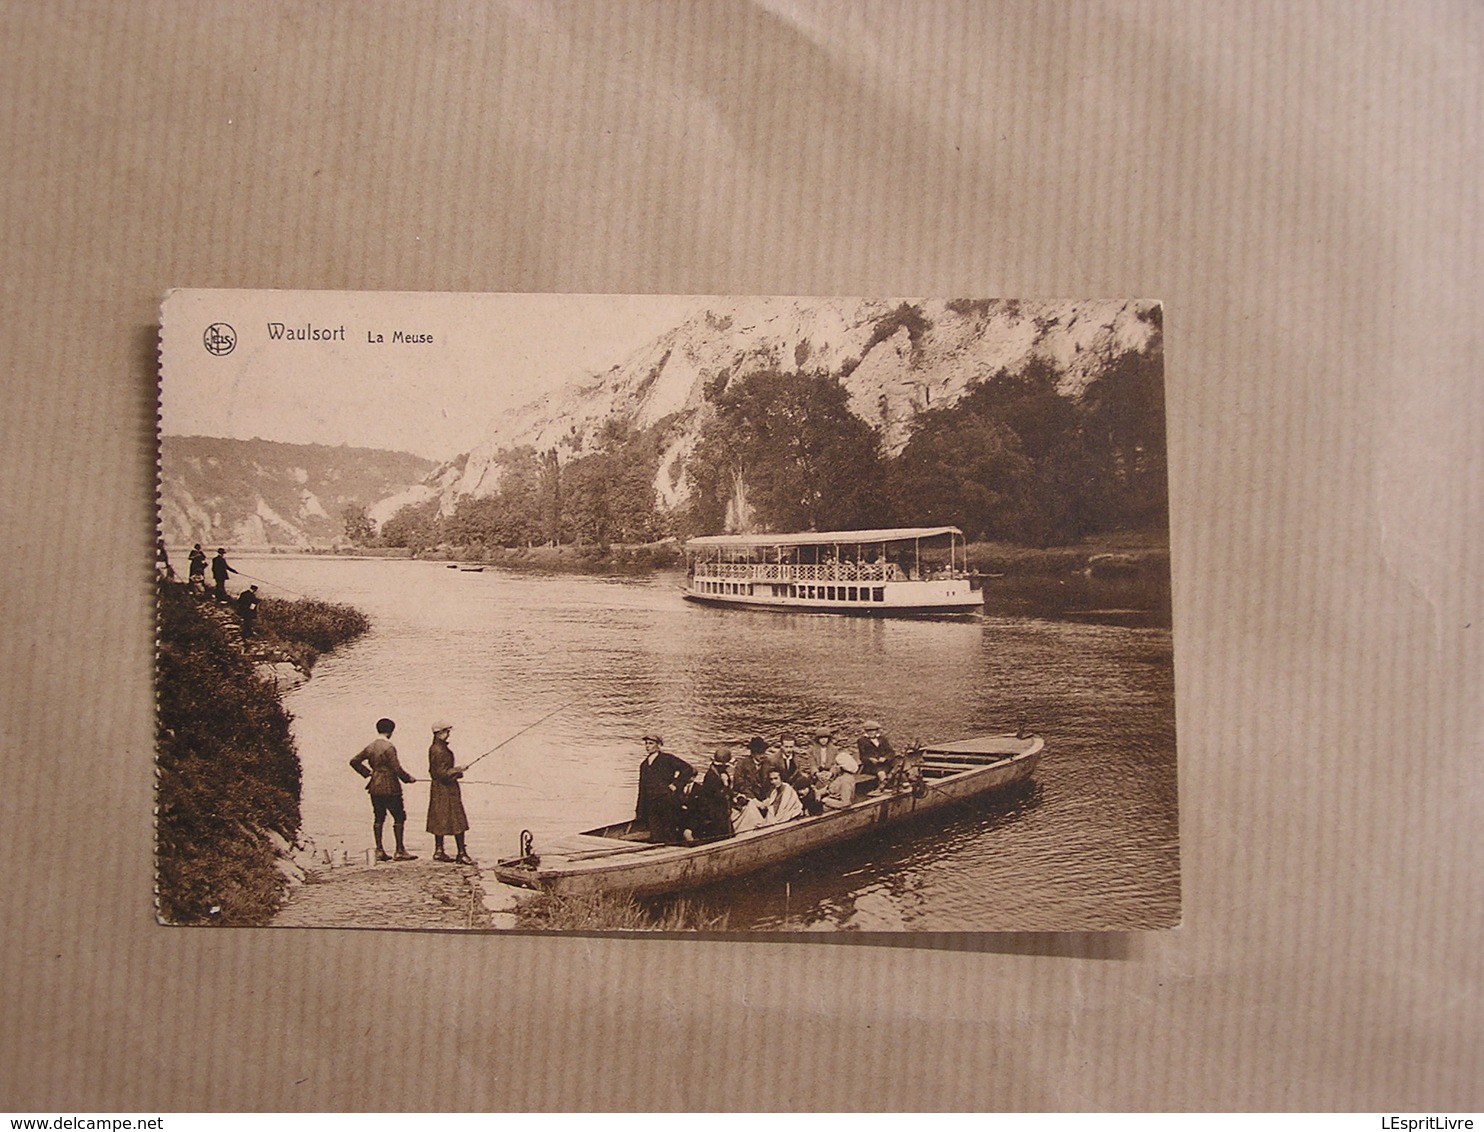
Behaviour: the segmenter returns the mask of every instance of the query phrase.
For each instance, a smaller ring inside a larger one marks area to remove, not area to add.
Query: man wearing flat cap
[[[662,737],[654,732],[643,737],[646,754],[639,767],[636,813],[631,829],[649,832],[651,841],[667,842],[679,840],[680,791],[696,772],[688,763],[664,750]]]

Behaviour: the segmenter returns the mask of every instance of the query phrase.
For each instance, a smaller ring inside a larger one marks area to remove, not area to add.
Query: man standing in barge
[[[652,841],[674,841],[679,837],[681,790],[696,772],[688,763],[664,750],[662,736],[652,733],[643,737],[646,754],[640,765],[635,818],[631,828],[648,832]]]

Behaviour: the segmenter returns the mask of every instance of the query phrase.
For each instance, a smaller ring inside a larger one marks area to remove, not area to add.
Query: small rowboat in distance
[[[629,822],[617,823],[572,835],[547,844],[526,847],[526,855],[497,860],[493,874],[505,884],[569,895],[616,892],[651,896],[677,892],[737,877],[968,799],[997,792],[1029,778],[1040,757],[1044,741],[1036,736],[997,735],[924,746],[921,780],[917,787],[865,795],[850,806],[700,844],[676,845],[649,842],[645,833],[631,831]]]

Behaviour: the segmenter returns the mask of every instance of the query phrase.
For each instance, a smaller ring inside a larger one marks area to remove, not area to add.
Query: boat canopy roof
[[[690,548],[720,547],[725,548],[825,545],[829,546],[912,541],[950,534],[963,535],[959,528],[951,526],[823,532],[703,536],[690,539],[686,545]]]

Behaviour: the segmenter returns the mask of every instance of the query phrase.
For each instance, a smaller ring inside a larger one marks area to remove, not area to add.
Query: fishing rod
[[[500,749],[511,741],[549,719],[577,702],[576,700],[565,703],[544,716],[511,735],[494,747],[480,755],[464,766],[466,772],[484,758]]]
[[[272,586],[289,593],[297,597],[309,600],[308,596],[289,587],[237,570],[236,572],[239,576]]]

